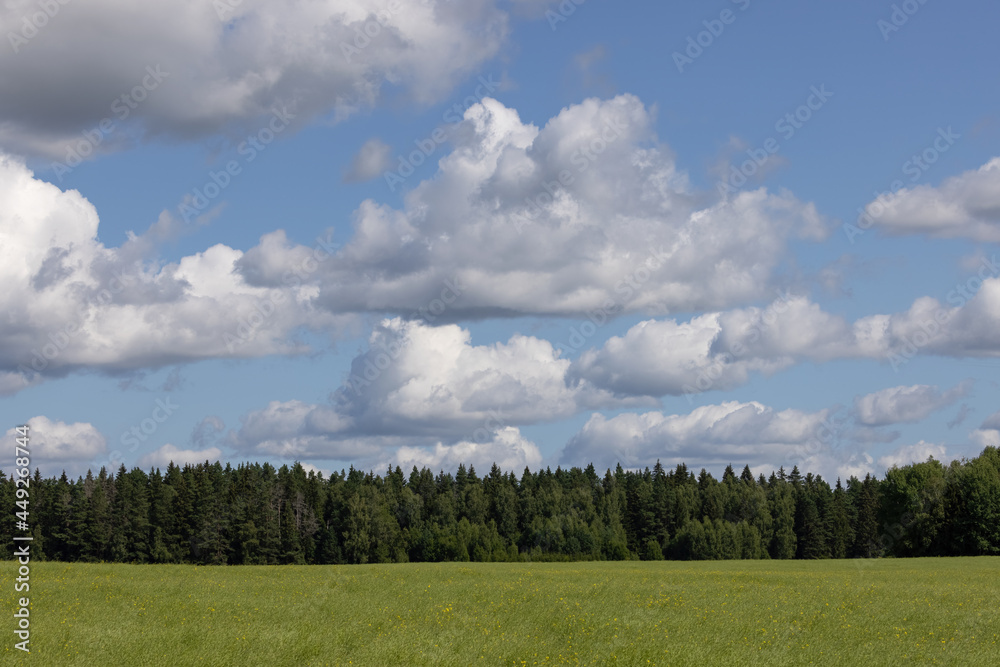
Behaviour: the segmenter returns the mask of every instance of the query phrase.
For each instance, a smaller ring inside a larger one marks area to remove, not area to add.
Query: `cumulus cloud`
[[[642,467],[653,464],[658,458],[663,464],[699,461],[707,465],[737,463],[777,467],[792,459],[798,462],[814,451],[811,444],[830,415],[828,410],[811,413],[794,410],[776,411],[757,402],[741,403],[736,401],[699,407],[687,414],[666,415],[661,412],[627,413],[608,418],[598,413],[592,415],[581,431],[572,437],[561,453],[560,460],[567,465],[579,465],[583,462],[593,462],[601,467],[613,467],[619,463],[626,467]]]
[[[542,456],[537,446],[532,442],[524,438],[516,427],[505,427],[496,431],[489,440],[484,442],[472,441],[461,441],[451,445],[445,445],[439,442],[432,447],[400,447],[391,458],[387,459],[386,465],[399,465],[404,471],[416,466],[419,470],[426,466],[432,470],[456,470],[459,464],[476,467],[483,471],[489,470],[494,463],[505,471],[519,471],[527,467],[536,471],[542,463]]]
[[[573,377],[586,379],[598,386],[610,389],[620,395],[642,395],[655,396],[697,393],[711,389],[728,389],[746,382],[751,371],[774,371],[788,363],[780,360],[732,359],[721,353],[712,353],[712,347],[720,332],[720,314],[714,313],[694,318],[687,322],[667,321],[644,321],[630,328],[625,335],[612,337],[600,348],[585,351],[574,363],[571,372]]]
[[[990,416],[980,425],[979,429],[974,430],[970,435],[970,439],[975,443],[981,447],[991,446],[996,447],[1000,447],[1000,410]]]
[[[318,475],[321,475],[325,478],[329,479],[332,475],[332,471],[325,469],[306,463],[299,463],[307,473],[314,473]]]
[[[401,211],[366,200],[356,212],[354,237],[342,248],[327,237],[316,248],[291,244],[279,229],[246,252],[220,244],[162,266],[149,258],[161,240],[178,233],[179,223],[167,214],[116,249],[98,241],[98,212],[83,196],[36,179],[23,163],[4,154],[0,163],[0,280],[5,286],[0,303],[13,325],[0,330],[0,391],[7,394],[83,367],[117,373],[205,359],[305,352],[295,333],[303,327],[334,332],[358,312],[395,312],[433,324],[476,317],[551,314],[586,317],[599,324],[625,312],[699,311],[768,297],[789,237],[821,238],[826,228],[811,206],[757,189],[705,207],[651,131],[651,114],[635,97],[624,95],[608,100],[591,99],[563,110],[542,129],[521,122],[516,112],[488,98],[470,108],[436,177],[415,187]],[[644,322],[555,373],[553,363],[533,360],[554,381],[586,384],[572,399],[558,404],[557,414],[586,395],[655,396],[736,387],[755,372],[771,373],[803,360],[870,358],[901,364],[917,353],[953,356],[994,356],[1000,351],[1000,268],[984,258],[980,272],[947,295],[947,306],[931,298],[918,299],[907,312],[866,317],[850,323],[802,297],[785,295],[766,308],[718,309],[687,321]],[[362,420],[367,408],[356,400],[342,419]],[[508,342],[541,351],[543,341]]]
[[[922,440],[915,444],[902,446],[889,454],[878,458],[878,465],[882,468],[888,469],[894,467],[901,467],[915,463],[925,462],[930,456],[946,465],[953,457],[948,456],[946,446],[929,443]]]
[[[220,460],[223,452],[217,447],[208,448],[203,450],[182,450],[173,445],[168,443],[141,458],[137,464],[142,468],[166,468],[171,462],[182,467],[186,464],[198,464],[206,461],[213,462]]]
[[[45,416],[37,416],[28,420],[31,469],[39,468],[44,476],[57,476],[64,470],[71,475],[80,474],[86,470],[90,461],[103,455],[107,450],[106,438],[92,425],[86,422],[68,423],[60,421],[54,421]],[[14,452],[17,435],[15,427],[7,430],[1,441],[5,451]]]
[[[294,330],[303,326],[336,328],[335,317],[309,308],[306,288],[289,285],[269,289],[249,285],[233,268],[243,252],[220,244],[170,264],[158,264],[147,257],[171,223],[167,215],[152,225],[149,233],[132,237],[119,248],[106,247],[97,239],[99,219],[94,206],[77,191],[65,191],[35,178],[24,163],[0,153],[0,285],[0,307],[11,324],[0,329],[0,391],[10,394],[47,378],[82,368],[121,372],[210,358],[240,358],[301,352],[306,347],[293,341]]]
[[[986,419],[980,428],[1000,430],[1000,410]]]
[[[880,331],[879,341],[895,367],[919,353],[955,357],[991,357],[1000,355],[1000,277],[978,278],[974,277],[947,294],[947,305],[931,297],[918,298],[907,311],[888,316],[872,316],[862,319],[875,331]]]
[[[980,168],[948,179],[938,186],[923,185],[912,188],[903,188],[867,205],[866,212],[885,233],[896,235],[921,234],[944,238],[964,238],[987,243],[1000,243],[1000,158],[994,158]]]
[[[276,106],[294,109],[300,122],[324,115],[336,121],[379,102],[386,84],[400,88],[413,102],[427,103],[440,99],[462,79],[498,52],[508,33],[508,16],[491,0],[442,1],[323,0],[305,3],[276,3],[257,0],[230,3],[177,0],[138,4],[121,0],[103,0],[98,2],[60,3],[57,12],[39,31],[26,31],[22,26],[39,6],[25,1],[0,5],[0,25],[5,36],[31,34],[30,38],[10,45],[15,50],[0,61],[0,145],[25,154],[44,154],[60,159],[82,132],[98,127],[102,119],[129,126],[125,134],[148,137],[196,138],[253,127]],[[162,72],[154,89],[141,92],[148,79],[147,66]]]
[[[41,382],[41,377],[31,373],[27,373],[7,371],[0,371],[0,396],[12,395],[22,390]]]
[[[376,310],[409,316],[433,307],[450,284],[457,286],[458,297],[440,304],[437,322],[479,317],[536,314],[582,316],[598,310],[608,316],[643,311],[652,315],[726,307],[766,298],[773,281],[772,271],[783,261],[790,238],[822,239],[828,228],[812,206],[798,201],[788,193],[772,194],[760,189],[701,206],[706,194],[694,192],[667,149],[656,141],[650,111],[634,96],[624,95],[608,100],[590,99],[562,110],[541,129],[521,121],[517,112],[488,97],[468,109],[462,122],[452,133],[453,151],[440,160],[437,174],[408,193],[402,211],[367,199],[355,213],[354,238],[313,276],[320,292],[315,302],[333,312]],[[268,238],[239,262],[240,272],[258,286],[274,286],[302,250],[278,238]]]
[[[343,180],[349,182],[360,182],[370,180],[382,174],[390,166],[391,147],[386,144],[379,139],[373,138],[363,144],[354,158]]]
[[[900,386],[886,389],[867,395],[857,397],[854,402],[855,417],[860,423],[869,426],[883,426],[900,423],[918,423],[934,412],[951,405],[968,394],[971,389],[971,382],[965,382],[950,390],[942,391],[937,387],[925,385]]]
[[[687,394],[729,389],[746,383],[753,372],[772,373],[804,361],[825,362],[841,359],[872,359],[898,368],[919,354],[955,357],[1000,356],[1000,278],[976,278],[949,293],[947,305],[929,297],[918,298],[906,312],[865,316],[852,323],[826,311],[805,297],[784,295],[765,308],[755,307],[703,314],[683,323],[675,320],[646,321],[633,326],[624,335],[610,338],[600,348],[585,350],[573,365],[570,375],[622,396],[655,396]]]
[[[587,381],[568,386],[565,376],[571,362],[562,358],[548,341],[517,334],[504,343],[477,346],[472,344],[469,332],[456,325],[430,327],[420,322],[395,319],[384,321],[372,334],[367,352],[354,360],[346,386],[337,395],[340,411],[349,415],[355,424],[397,433],[439,433],[449,425],[456,435],[471,431],[490,421],[525,423],[535,423],[568,417],[588,407],[636,404],[636,400],[617,401],[608,392],[594,389]]]
[[[382,448],[418,441],[424,447],[443,439],[446,445],[491,441],[493,435],[512,425],[546,422],[567,418],[585,409],[652,404],[648,399],[615,399],[609,392],[596,389],[585,381],[567,385],[566,374],[570,364],[547,341],[521,335],[490,345],[472,345],[469,332],[453,324],[436,327],[397,318],[382,322],[370,336],[369,349],[354,359],[346,383],[333,394],[331,404],[317,405],[297,401],[275,402],[242,418],[242,427],[229,435],[229,443],[240,450],[288,457],[345,459],[354,454],[372,454]]]
[[[622,395],[662,396],[698,393],[710,390],[726,390],[746,383],[752,372],[773,373],[803,360],[824,361],[837,358],[874,357],[886,354],[887,350],[877,328],[864,321],[851,325],[842,318],[825,312],[816,304],[803,297],[785,294],[764,309],[756,307],[704,314],[684,323],[674,320],[646,321],[633,326],[624,335],[610,338],[602,347],[585,351],[572,366],[571,375]]]

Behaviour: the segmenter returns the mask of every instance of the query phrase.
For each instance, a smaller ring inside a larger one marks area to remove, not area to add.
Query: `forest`
[[[1000,555],[1000,449],[988,446],[978,457],[944,464],[934,459],[888,470],[882,480],[870,475],[831,485],[819,476],[793,469],[755,478],[747,465],[739,475],[728,465],[720,481],[703,469],[696,474],[681,463],[675,469],[607,470],[601,477],[593,466],[523,471],[520,478],[495,466],[484,476],[462,465],[455,474],[413,468],[408,477],[398,466],[380,475],[353,469],[325,477],[300,466],[204,463],[146,471],[121,467],[114,475],[104,469],[79,478],[43,478],[37,468],[29,483],[29,503],[33,560],[95,562],[221,564],[336,564],[457,561],[800,559]],[[0,513],[11,518],[20,510],[13,480],[0,471]],[[0,529],[5,558],[11,558],[15,521],[7,520]]]

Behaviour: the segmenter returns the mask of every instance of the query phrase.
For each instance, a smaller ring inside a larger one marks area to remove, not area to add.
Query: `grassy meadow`
[[[214,567],[146,565],[31,563],[31,656],[14,649],[11,614],[7,613],[3,664],[63,665],[468,665],[473,664],[768,665],[815,664],[902,665],[994,665],[1000,662],[1000,557],[859,561],[596,562],[555,564],[497,564],[463,563],[340,566]],[[0,562],[0,594],[6,611],[15,609],[14,562]]]

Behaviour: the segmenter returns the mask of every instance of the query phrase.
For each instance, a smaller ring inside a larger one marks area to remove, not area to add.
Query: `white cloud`
[[[0,371],[0,396],[14,395],[18,392],[41,382],[41,378],[33,375],[27,375],[20,372]]]
[[[565,376],[571,362],[562,358],[548,341],[516,334],[505,343],[477,346],[472,344],[469,332],[455,325],[432,327],[417,321],[404,321],[397,318],[384,321],[373,333],[369,342],[370,350],[353,361],[346,388],[338,394],[342,411],[367,430],[383,430],[390,433],[439,433],[447,429],[458,435],[470,432],[489,421],[523,423],[550,421],[571,416],[584,407],[629,404],[613,399],[608,392],[596,390],[587,381],[568,386]]]
[[[358,182],[370,180],[380,175],[389,168],[390,164],[391,147],[376,137],[364,143],[353,159],[349,169],[345,175],[344,180],[348,182]]]
[[[311,472],[322,476],[327,479],[331,478],[332,471],[325,469],[306,463],[300,463],[300,464],[307,474]]]
[[[431,307],[452,282],[459,296],[445,303],[439,321],[526,314],[555,314],[585,317],[589,311],[665,313],[726,307],[766,298],[772,286],[772,272],[783,260],[790,238],[821,239],[827,227],[812,205],[801,203],[787,193],[776,195],[761,189],[742,193],[724,202],[697,204],[707,196],[693,191],[665,147],[656,142],[652,115],[635,96],[624,95],[608,100],[590,99],[562,110],[541,129],[521,121],[516,111],[488,98],[468,109],[463,123],[452,132],[453,151],[440,160],[438,173],[410,191],[402,211],[368,200],[355,213],[355,237],[314,276],[321,291],[317,303],[333,312],[370,310],[408,315]],[[272,239],[247,253],[238,266],[256,285],[275,285],[301,250]]]
[[[1000,429],[976,429],[970,433],[970,440],[978,446],[982,448],[989,446],[1000,448]]]
[[[462,79],[496,54],[508,35],[508,16],[491,0],[466,0],[462,2],[390,0],[321,0],[303,3],[278,3],[255,0],[228,2],[173,0],[139,4],[124,0],[60,3],[58,12],[30,39],[0,61],[0,145],[21,152],[46,154],[62,160],[67,145],[106,118],[132,126],[124,134],[191,138],[226,132],[233,134],[259,123],[277,105],[294,109],[300,123],[322,115],[338,120],[379,102],[385,84],[398,87],[417,104],[440,100]],[[22,18],[39,8],[34,2],[7,3],[0,7],[0,26],[5,37],[22,31]],[[141,92],[148,65],[166,73],[151,91]],[[116,134],[100,145],[128,143]],[[141,93],[111,106],[138,86]]]
[[[886,353],[882,343],[866,323],[851,325],[841,318],[827,313],[804,297],[784,295],[766,308],[751,308],[704,314],[684,323],[673,320],[641,322],[629,329],[624,336],[610,338],[601,348],[585,351],[574,364],[570,375],[591,381],[595,386],[611,390],[620,395],[677,395],[729,389],[747,382],[751,372],[773,373],[805,359],[819,361],[848,357],[875,357]]]
[[[337,319],[304,305],[303,288],[284,285],[271,289],[250,286],[233,268],[243,253],[220,244],[171,264],[159,265],[145,258],[159,236],[168,233],[169,216],[162,217],[145,236],[133,236],[120,248],[108,248],[98,241],[98,215],[92,204],[76,191],[65,191],[35,178],[23,163],[0,153],[0,285],[0,309],[13,324],[0,329],[0,392],[13,393],[46,377],[60,376],[79,368],[122,371],[211,358],[238,358],[300,352],[306,348],[290,339],[299,326],[336,328]]]
[[[967,395],[971,387],[971,383],[965,382],[948,391],[941,391],[937,387],[926,385],[900,386],[886,389],[867,395],[857,397],[854,402],[854,408],[859,422],[868,426],[882,426],[900,423],[915,423],[921,421],[933,412],[948,406]]]
[[[166,468],[171,462],[182,467],[186,464],[198,464],[206,461],[213,462],[220,460],[223,452],[218,448],[214,447],[201,450],[182,450],[173,445],[168,443],[141,458],[138,463],[139,467],[146,469],[155,467],[160,468]]]
[[[991,429],[1000,430],[1000,410],[986,419],[980,428]]]
[[[904,188],[867,205],[866,210],[880,229],[889,234],[923,234],[945,238],[963,238],[990,243],[1000,242],[1000,157],[991,160],[977,170],[969,171],[946,180],[939,186],[922,185],[912,188]]]
[[[328,252],[291,244],[279,229],[246,253],[220,244],[163,266],[147,259],[159,240],[177,233],[178,222],[165,214],[144,233],[113,249],[98,242],[98,214],[83,196],[36,179],[21,161],[0,156],[0,275],[0,306],[18,326],[0,330],[0,392],[11,394],[40,380],[85,368],[115,372],[214,358],[253,357],[306,351],[294,336],[301,327],[332,331],[353,320],[349,312],[395,310],[436,324],[461,318],[551,313],[604,320],[624,312],[697,310],[766,297],[790,236],[821,237],[825,227],[811,206],[760,190],[741,193],[729,201],[699,208],[683,174],[653,136],[651,113],[634,97],[625,95],[606,101],[591,99],[563,110],[542,129],[521,122],[516,112],[489,98],[470,108],[436,177],[417,186],[401,211],[367,201],[357,210],[355,235],[345,247]],[[738,386],[754,372],[771,373],[801,361],[865,358],[895,362],[917,353],[953,356],[992,356],[1000,353],[1000,278],[985,259],[979,274],[949,293],[946,304],[924,297],[903,314],[866,316],[852,324],[802,297],[783,297],[769,307],[705,313],[687,322],[646,322],[586,353],[572,366],[551,356],[548,342],[524,338],[505,345],[525,348],[515,354],[541,375],[531,380],[552,391],[538,405],[554,406],[559,416],[575,406],[607,407],[609,396],[655,396]],[[383,414],[399,428],[417,426],[430,415],[407,416],[417,391],[436,387],[415,382],[380,397],[392,410],[355,401],[344,416],[363,426]],[[480,418],[476,410],[457,411],[437,397],[428,403],[451,415]],[[439,329],[420,338],[454,336],[458,329]],[[474,365],[497,351],[466,353]],[[587,386],[553,391],[568,378]],[[557,184],[563,171],[573,176],[566,186]],[[464,380],[455,385],[460,393],[473,386]],[[287,278],[298,271],[305,285]],[[612,125],[617,136],[600,137]]]
[[[565,376],[570,364],[547,341],[521,335],[491,345],[473,346],[469,332],[453,324],[436,327],[397,318],[383,321],[371,334],[368,350],[354,359],[348,379],[334,394],[331,405],[314,405],[299,401],[275,402],[242,418],[241,428],[229,435],[229,443],[240,450],[286,457],[343,459],[416,440],[428,445],[441,438],[451,442],[484,442],[510,425],[553,421],[570,417],[585,409],[652,404],[648,399],[617,399],[583,381],[568,386]]]
[[[1000,447],[1000,410],[990,416],[981,424],[979,428],[970,433],[970,439],[979,446],[984,448],[988,446]]]
[[[86,470],[89,462],[105,454],[107,450],[106,438],[92,425],[85,422],[67,423],[60,421],[54,421],[45,416],[37,416],[28,420],[29,447],[32,473],[37,466],[45,477],[58,476],[64,470],[71,475],[80,474]],[[7,430],[1,441],[5,451],[13,452],[18,435],[15,428]],[[12,458],[3,465],[9,470],[9,463],[13,462]]]
[[[655,396],[697,393],[711,389],[728,389],[747,382],[750,371],[771,371],[788,364],[783,361],[768,361],[757,359],[734,359],[722,353],[713,353],[712,348],[720,333],[720,313],[711,313],[680,323],[673,320],[641,322],[628,330],[624,336],[611,338],[600,348],[585,351],[573,365],[572,374],[622,395],[642,395]]]
[[[878,459],[878,465],[882,468],[902,467],[910,464],[923,462],[932,457],[946,465],[952,458],[948,456],[946,447],[929,443],[922,440],[915,444],[903,446],[893,452]]]
[[[451,445],[445,445],[439,442],[432,447],[400,447],[386,463],[398,465],[404,470],[408,470],[415,466],[419,469],[427,467],[433,470],[456,470],[459,464],[476,467],[481,471],[489,471],[494,463],[505,471],[520,471],[527,467],[536,471],[542,463],[542,456],[537,446],[522,436],[516,427],[505,427],[500,429],[486,442],[470,441],[461,441]]]
[[[826,312],[806,298],[784,296],[765,308],[749,308],[703,314],[683,323],[673,320],[640,322],[623,335],[610,338],[602,347],[584,351],[571,369],[571,377],[587,379],[596,387],[611,390],[617,395],[661,396],[729,389],[747,382],[752,372],[772,373],[805,360],[823,363],[840,359],[872,359],[897,368],[919,354],[953,357],[991,357],[1000,355],[1000,277],[973,278],[948,294],[948,306],[930,297],[918,298],[906,312],[865,316],[851,323],[841,317]]]
[[[990,277],[983,279],[974,277],[947,295],[947,305],[929,297],[918,298],[907,311],[889,316],[871,316],[858,321],[879,332],[880,344],[897,364],[919,353],[955,357],[990,357],[1000,355],[1000,278]],[[968,290],[969,284],[978,289]]]
[[[666,415],[660,412],[626,413],[608,419],[599,413],[592,415],[581,431],[572,437],[560,455],[560,460],[567,465],[581,465],[585,462],[593,462],[600,467],[613,467],[620,462],[625,468],[652,465],[658,458],[662,463],[714,464],[789,465],[785,461],[799,462],[813,451],[812,443],[830,414],[827,410],[811,413],[794,410],[776,411],[757,402],[741,403],[735,401],[699,407],[687,414]]]

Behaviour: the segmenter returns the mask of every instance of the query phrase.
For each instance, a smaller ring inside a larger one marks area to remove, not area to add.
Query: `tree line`
[[[832,486],[816,474],[802,475],[797,467],[755,478],[747,465],[738,476],[730,465],[719,481],[703,469],[697,475],[682,464],[669,471],[659,465],[636,472],[619,467],[600,476],[593,466],[523,471],[520,478],[495,466],[481,477],[473,467],[459,466],[455,474],[413,468],[407,477],[398,466],[380,475],[353,469],[325,477],[300,466],[204,463],[160,469],[89,473],[73,482],[66,474],[46,479],[36,470],[28,488],[33,558],[40,560],[215,564],[327,564],[443,561],[793,559],[982,555],[1000,554],[1000,450],[989,446],[976,458],[943,464],[935,460],[890,469],[882,480],[869,475]],[[12,558],[16,501],[14,481],[0,472],[0,511],[10,519],[0,522],[4,558]]]

